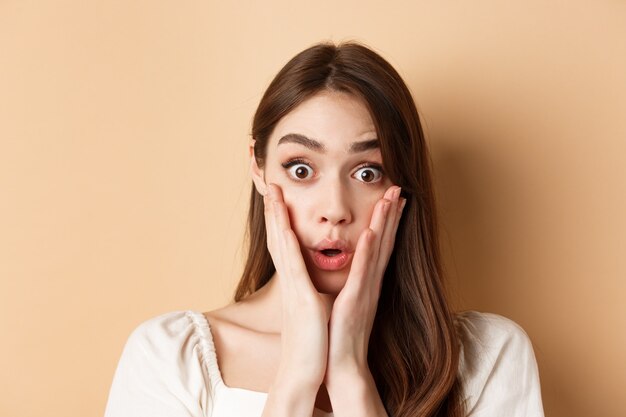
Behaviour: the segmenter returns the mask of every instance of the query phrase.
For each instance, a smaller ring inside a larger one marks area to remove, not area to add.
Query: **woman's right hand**
[[[288,209],[283,199],[282,191],[278,185],[269,183],[264,200],[268,248],[277,271],[277,277],[281,291],[282,309],[281,359],[275,383],[282,386],[294,384],[298,387],[317,391],[325,376],[328,350],[328,323],[332,307],[331,299],[317,291],[310,278],[295,234],[291,227]]]

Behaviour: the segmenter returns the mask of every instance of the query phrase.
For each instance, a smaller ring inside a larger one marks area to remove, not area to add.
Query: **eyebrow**
[[[314,151],[321,153],[325,153],[327,149],[323,144],[318,141],[307,137],[301,134],[293,133],[289,133],[280,138],[277,146],[286,143],[294,143],[302,145]],[[358,153],[374,149],[378,149],[380,146],[378,139],[370,139],[365,141],[353,142],[350,146],[348,152],[351,153]]]

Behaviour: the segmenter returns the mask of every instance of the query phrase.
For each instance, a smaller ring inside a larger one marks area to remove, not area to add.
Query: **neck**
[[[242,318],[259,332],[278,334],[282,333],[282,291],[280,287],[281,283],[280,281],[281,277],[275,272],[269,280],[263,287],[239,302],[241,309]],[[329,294],[318,293],[321,297],[325,304],[329,315],[336,296]]]

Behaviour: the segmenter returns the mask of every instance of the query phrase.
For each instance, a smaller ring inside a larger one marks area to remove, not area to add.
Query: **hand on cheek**
[[[283,353],[277,375],[277,384],[286,383],[299,385],[303,389],[319,386],[325,374],[327,354],[327,325],[330,313],[325,301],[316,290],[312,284],[300,251],[299,243],[291,226],[287,207],[284,201],[280,187],[270,184],[264,198],[267,245],[277,272],[282,301],[282,324],[281,343]]]
[[[329,323],[329,349],[328,366],[325,378],[327,385],[340,380],[341,373],[358,371],[363,372],[367,369],[367,352],[371,331],[377,308],[383,276],[393,249],[397,229],[406,200],[400,197],[400,187],[391,186],[376,204],[371,219],[369,227],[362,232],[357,243],[350,271],[345,285],[335,300]]]

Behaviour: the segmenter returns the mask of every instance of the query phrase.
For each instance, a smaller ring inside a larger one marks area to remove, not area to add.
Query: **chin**
[[[343,288],[347,279],[347,273],[344,271],[315,271],[315,273],[310,273],[312,282],[319,293],[328,294],[336,296]]]

